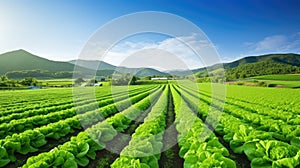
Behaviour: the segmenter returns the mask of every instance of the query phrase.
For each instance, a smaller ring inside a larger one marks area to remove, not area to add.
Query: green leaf
[[[77,168],[78,166],[75,160],[71,159],[70,159],[66,160],[67,161],[63,164],[62,168]]]
[[[79,158],[84,156],[88,153],[89,149],[89,145],[90,144],[86,143],[79,142],[78,145],[78,155],[77,153],[76,158]]]
[[[198,152],[198,160],[199,162],[203,162],[203,161],[211,156],[211,153],[207,151],[201,151],[203,152]]]
[[[87,153],[87,157],[91,158],[93,161],[96,157],[96,153],[94,151],[90,151]]]
[[[270,151],[270,155],[269,157],[273,160],[277,160],[281,159],[285,157],[288,157],[289,156],[289,152],[287,148],[283,146],[277,146],[273,147]]]
[[[194,154],[190,153],[186,153],[185,157],[184,155],[185,162],[187,162],[193,164],[197,163],[198,159],[198,157]]]
[[[151,155],[147,164],[150,166],[148,167],[155,168],[159,168],[158,159],[157,161],[156,157],[152,156]]]
[[[140,164],[141,168],[151,168],[153,167],[149,167],[151,166],[144,163],[142,163]]]
[[[38,140],[31,141],[31,145],[34,147],[38,148],[48,143],[47,142],[45,139],[36,139]]]
[[[232,160],[224,157],[222,160],[224,163],[222,167],[227,168],[236,168],[236,163]]]
[[[265,154],[265,149],[262,148],[258,142],[254,141],[255,142],[249,142],[244,144],[243,147],[244,152],[250,161],[251,161],[255,158],[262,158]]]
[[[43,161],[38,161],[40,162],[37,162],[27,167],[30,168],[49,168],[50,166],[50,165]]]
[[[56,132],[52,132],[48,134],[47,133],[46,137],[51,138],[56,140],[60,139],[60,135]]]
[[[53,166],[55,167],[58,166],[56,167],[63,165],[65,161],[65,160],[62,156],[58,156],[53,163]]]
[[[251,168],[272,168],[272,162],[269,161],[263,158],[254,158],[251,162]]]
[[[0,147],[0,159],[3,158],[7,158],[8,156],[8,154],[5,148],[4,147]]]
[[[243,146],[245,142],[243,139],[238,139],[234,140],[231,140],[230,143],[230,147],[233,151],[235,153],[242,154],[244,150],[244,146]]]
[[[298,137],[294,137],[293,139],[292,137],[291,143],[290,141],[291,145],[297,146],[296,147],[300,148],[300,138]]]
[[[82,157],[74,159],[76,160],[77,164],[83,167],[87,166],[89,162],[89,159],[86,157]]]
[[[275,167],[280,167],[289,168],[293,168],[299,165],[299,160],[298,160],[294,158],[282,158],[284,159],[279,159],[281,160],[274,161],[272,166]]]
[[[100,127],[99,133],[101,130],[101,136],[97,138],[101,141],[99,142],[106,142],[112,140],[114,137],[115,136],[117,135],[117,131],[111,126],[110,125],[107,127],[102,128]]]
[[[9,163],[11,161],[8,159],[0,159],[0,167],[3,167]]]
[[[153,154],[153,148],[151,143],[147,141],[143,141],[146,143],[140,143],[136,146],[139,147],[136,149],[144,153],[149,154]]]
[[[179,152],[179,156],[182,158],[183,158],[185,154],[186,154],[189,149],[190,148],[181,147]]]
[[[15,151],[19,151],[21,148],[21,143],[20,142],[6,141],[3,146],[4,147],[5,147],[7,151],[13,151],[14,152]]]
[[[17,151],[21,154],[26,155],[26,154],[38,151],[38,149],[31,147],[28,143],[28,145],[22,147],[21,150]]]
[[[275,132],[270,132],[269,135],[270,133],[272,137],[276,139],[282,140],[286,140],[286,136],[283,135],[279,133]]]

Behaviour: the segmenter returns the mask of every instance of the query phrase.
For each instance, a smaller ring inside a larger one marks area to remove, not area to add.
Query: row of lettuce
[[[279,119],[276,110],[269,109],[267,112],[265,106],[252,106],[246,101],[242,102],[242,101],[237,102],[232,99],[227,99],[223,112],[219,106],[220,100],[213,104],[211,104],[213,98],[207,94],[196,90],[192,90],[187,87],[185,88],[181,88],[183,98],[188,100],[190,106],[202,116],[205,118],[208,123],[213,123],[218,122],[218,124],[215,131],[220,135],[222,135],[224,140],[230,144],[230,148],[236,153],[241,154],[245,154],[251,162],[251,167],[255,168],[262,167],[297,167],[300,163],[300,144],[299,137],[300,129],[298,124],[287,120]],[[206,118],[209,115],[216,116],[220,116],[219,121],[215,121],[211,118]],[[288,116],[292,115],[296,115],[292,111],[284,113]],[[238,106],[240,102],[244,106],[242,107]]]
[[[184,167],[190,167],[194,168],[199,167],[221,167],[225,168],[236,167],[235,162],[229,158],[229,151],[220,143],[218,139],[215,135],[202,121],[188,104],[189,101],[182,99],[184,93],[178,88],[172,90],[174,101],[176,117],[175,121],[177,130],[179,134],[178,138],[180,149],[179,155],[184,158]]]
[[[231,116],[238,119],[242,121],[250,127],[254,127],[258,130],[268,132],[270,132],[274,138],[285,142],[297,144],[293,142],[299,141],[300,129],[298,120],[297,113],[290,111],[279,112],[273,109],[269,109],[262,105],[256,105],[241,101],[237,102],[236,100],[227,99],[224,110],[222,115]],[[194,100],[190,103],[198,101],[201,102],[199,109],[204,117],[209,110],[211,98],[210,96],[202,92],[201,95],[197,95],[197,91],[190,91],[186,89],[182,89],[189,95],[189,99]]]
[[[94,125],[83,132],[79,133],[76,137],[72,137],[70,141],[59,146],[46,153],[42,153],[37,156],[30,157],[27,162],[23,167],[27,168],[40,167],[77,167],[79,166],[84,167],[88,165],[90,160],[96,159],[96,151],[100,151],[106,147],[106,143],[115,138],[119,132],[121,133],[130,126],[133,120],[139,116],[145,109],[149,108],[154,99],[159,97],[156,104],[154,105],[142,124],[136,129],[128,145],[122,151],[120,156],[112,163],[111,167],[159,167],[158,162],[160,158],[163,146],[163,135],[166,128],[166,116],[168,104],[168,97],[170,93],[174,99],[176,120],[175,119],[176,128],[179,134],[178,138],[180,149],[179,155],[184,159],[184,167],[199,167],[203,166],[214,167],[235,167],[235,162],[229,158],[229,152],[219,141],[212,131],[208,129],[206,125],[195,114],[185,101],[183,101],[177,89],[173,87],[165,87],[162,94],[162,89],[154,92],[150,98],[147,97],[130,107],[104,121]]]
[[[76,101],[76,105],[88,104],[93,101],[100,101],[107,98],[112,97],[111,90],[109,89],[101,89],[101,92],[95,94],[95,100],[91,99],[85,94],[89,94],[91,92],[76,93],[76,95],[68,94],[72,90],[66,91],[57,90],[50,95],[39,99],[36,101],[27,101],[28,96],[24,97],[27,93],[19,92],[15,96],[23,98],[23,101],[19,103],[13,103],[15,102],[8,103],[10,109],[5,108],[1,109],[0,107],[0,123],[8,122],[9,121],[15,119],[25,118],[30,116],[34,116],[36,114],[45,114],[74,107],[74,101]],[[145,90],[151,89],[151,87],[145,87],[141,88],[131,88],[130,91],[122,89],[117,90],[115,89],[113,97],[115,97],[137,91]],[[39,95],[35,95],[35,97],[39,97]],[[16,107],[12,106],[16,105]]]
[[[229,152],[219,141],[212,131],[208,129],[205,125],[182,99],[178,91],[173,86],[169,90],[165,90],[166,94],[169,91],[173,98],[175,109],[175,114],[176,118],[174,123],[178,132],[178,139],[180,150],[178,154],[184,159],[184,167],[198,168],[199,167],[236,167],[235,162],[229,158]],[[158,168],[159,166],[158,162],[163,145],[162,136],[166,128],[166,115],[168,99],[164,94],[158,101],[158,102],[150,114],[145,120],[144,124],[140,125],[133,135],[129,145],[121,152],[121,156],[111,165],[112,168],[125,167]]]
[[[193,168],[200,167],[236,167],[236,163],[231,159],[229,152],[221,143],[212,130],[207,127],[218,122],[215,133],[222,136],[233,152],[239,154],[245,154],[251,162],[251,167],[297,167],[300,163],[300,131],[297,120],[292,120],[298,115],[293,111],[283,110],[283,115],[277,114],[277,110],[258,104],[251,105],[251,101],[244,101],[232,98],[227,99],[224,111],[222,107],[223,101],[207,92],[201,92],[191,87],[180,87],[176,85],[165,85],[165,86],[133,91],[128,99],[121,94],[115,98],[108,96],[96,104],[102,108],[95,110],[92,103],[85,105],[86,100],[82,99],[80,113],[76,117],[76,109],[63,113],[71,115],[53,121],[56,123],[45,122],[32,128],[28,127],[26,129],[20,128],[20,133],[10,135],[0,140],[0,168],[16,160],[16,154],[24,155],[36,151],[47,143],[47,138],[58,139],[71,133],[82,126],[86,129],[63,144],[56,147],[51,150],[29,158],[23,168],[46,167],[86,167],[90,161],[96,159],[96,152],[103,150],[110,141],[117,137],[118,133],[123,133],[129,128],[133,121],[147,109],[151,107],[151,103],[158,99],[143,122],[135,131],[128,145],[122,151],[119,157],[112,163],[110,167],[159,167],[160,154],[163,147],[163,134],[166,129],[166,116],[168,104],[168,96],[172,96],[174,104],[175,119],[174,123],[178,132],[178,139],[180,150],[178,154],[184,159],[184,166]],[[55,114],[53,112],[44,116]],[[10,133],[6,131],[1,134]],[[61,113],[56,116],[63,116]]]
[[[107,143],[117,136],[118,131],[122,132],[129,127],[131,122],[135,119],[143,112],[150,107],[151,103],[161,94],[162,87],[154,92],[149,96],[145,97],[141,99],[136,103],[113,116],[106,119],[105,121],[99,122],[88,128],[85,131],[81,132],[76,136],[72,137],[70,141],[56,147],[48,152],[42,153],[36,156],[30,157],[27,161],[25,165],[23,165],[24,168],[31,167],[29,168],[40,167],[69,167],[88,166],[90,159],[96,159],[96,152],[105,148]]]
[[[45,125],[63,120],[78,115],[77,117],[81,117],[81,114],[91,111],[95,111],[98,108],[100,108],[121,100],[125,100],[129,97],[135,96],[153,89],[152,86],[151,88],[134,91],[128,94],[122,95],[116,95],[113,97],[109,95],[101,97],[98,101],[92,100],[87,100],[77,101],[76,106],[72,104],[58,106],[41,109],[33,110],[26,111],[21,113],[15,113],[0,118],[1,123],[0,126],[0,139],[2,139],[9,135],[13,135],[15,133],[19,133]]]
[[[0,148],[1,152],[0,159],[0,167],[4,166],[11,162],[16,162],[17,160],[16,155],[18,154],[25,155],[33,152],[37,152],[39,148],[47,144],[47,140],[52,139],[57,140],[67,135],[72,133],[76,130],[81,130],[82,127],[87,128],[101,121],[105,118],[113,115],[119,111],[119,110],[123,110],[129,107],[133,104],[139,102],[146,97],[155,90],[158,90],[158,87],[152,88],[146,90],[144,89],[131,93],[130,98],[123,96],[116,97],[113,102],[110,98],[105,99],[97,104],[101,107],[98,109],[89,109],[93,106],[82,106],[80,110],[76,109],[62,110],[64,111],[57,112],[58,115],[52,118],[51,119],[52,115],[56,113],[52,113],[42,116],[35,116],[26,120],[22,120],[18,123],[16,119],[15,122],[5,123],[3,124],[11,127],[3,127],[5,132],[2,134],[13,134],[6,136],[0,140]],[[79,110],[80,114],[76,115]],[[70,117],[63,117],[65,115]],[[16,133],[18,131],[21,133]]]
[[[144,123],[139,126],[135,131],[129,143],[129,145],[124,148],[121,153],[119,158],[117,158],[111,166],[112,168],[127,167],[131,166],[132,167],[155,168],[159,167],[158,161],[160,158],[163,145],[163,135],[166,125],[166,116],[168,104],[169,87],[166,87],[163,93],[158,100],[156,104],[152,107],[151,111],[144,120]]]
[[[83,101],[87,99],[86,95],[90,91],[84,91],[80,93],[73,94],[71,89],[51,89],[49,90],[44,90],[40,92],[38,91],[21,91],[7,92],[1,93],[4,99],[0,99],[0,117],[5,116],[12,114],[21,113],[29,111],[35,111],[33,110],[43,109],[51,107],[56,107],[63,106],[62,108],[66,108],[68,107],[62,105],[69,105],[69,108],[72,107],[75,97],[77,101]],[[98,101],[110,95],[111,96],[111,87],[105,87],[103,88],[97,88],[92,91],[95,91],[95,96]],[[130,89],[123,87],[118,88],[114,88],[114,96],[142,89],[142,88],[147,89],[150,87],[140,86],[131,86]],[[90,90],[95,88],[84,88]]]

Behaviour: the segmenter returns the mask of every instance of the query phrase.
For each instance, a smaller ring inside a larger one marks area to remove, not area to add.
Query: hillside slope
[[[232,80],[242,78],[257,76],[263,75],[278,74],[287,74],[300,73],[300,54],[268,54],[270,55],[254,56],[247,57],[228,63],[224,63],[223,66],[225,70],[227,80]],[[195,76],[200,78],[208,76],[208,69],[210,73],[215,75],[215,72],[221,72],[219,71],[222,67],[222,65],[218,64],[210,67],[193,70]]]
[[[146,76],[154,76],[152,75],[159,76],[167,76],[168,74],[157,70],[152,68],[143,68],[138,71],[136,73],[137,76],[145,77]]]
[[[80,66],[76,70],[82,71],[87,74],[91,74],[97,69],[97,76],[111,76],[113,73],[124,74],[128,73],[134,75],[142,77],[147,76],[163,76],[172,75],[187,76],[191,74],[191,71],[175,71],[164,72],[151,68],[139,68],[117,67],[105,62],[94,60],[75,60],[67,62],[52,61],[32,54],[24,50],[18,50],[0,54],[0,75],[13,71],[36,70],[48,71],[50,73],[54,73],[69,72],[68,76],[72,76],[75,64]],[[226,71],[226,76],[227,80],[232,80],[249,77],[264,75],[279,74],[287,74],[300,73],[300,54],[268,54],[270,55],[254,56],[250,56],[229,63],[219,64],[204,68],[194,69],[192,71],[197,78],[206,78],[210,75],[217,76],[223,73],[222,68],[223,66]],[[14,73],[10,73],[11,76],[15,75]],[[209,75],[207,70],[211,73]],[[64,76],[58,74],[58,76]]]
[[[13,51],[5,53],[0,55],[0,74],[4,74],[7,72],[11,71],[32,70],[36,70],[36,69],[49,71],[50,72],[69,71],[73,71],[74,67],[74,65],[70,63],[66,62],[63,62],[53,61],[43,58],[39,57],[28,52],[24,50],[15,50],[17,51]]]
[[[290,53],[288,54],[271,54],[259,56],[249,56],[232,62],[224,64],[225,69],[234,68],[243,65],[252,63],[263,62],[272,62],[277,63],[286,64],[294,66],[300,66],[300,55],[298,54],[294,54]]]
[[[87,60],[73,60],[69,62],[86,68],[96,69],[99,70],[98,74],[110,74],[110,75],[115,72],[116,73],[120,73],[124,74],[128,73],[132,75],[135,75],[140,77],[151,76],[165,76],[169,74],[152,68],[131,68],[120,66],[122,67],[118,67],[102,61],[94,60],[95,61]],[[104,71],[106,72],[108,73],[104,73]]]
[[[112,76],[113,73],[123,74],[128,73],[132,75],[136,75],[141,77],[148,76],[153,76],[155,75],[160,76],[164,76],[169,74],[162,72],[155,69],[149,68],[137,68],[117,67],[108,63],[102,61],[92,60],[74,60],[67,62],[52,61],[32,54],[26,51],[21,49],[19,50],[8,52],[0,55],[0,75],[8,73],[10,78],[16,78],[29,77],[25,75],[32,74],[35,74],[34,77],[48,77],[55,76],[54,73],[58,73],[59,74],[67,72],[69,77],[73,75],[71,74],[74,70],[75,65],[77,65],[76,71],[78,71],[84,74],[93,74],[97,69],[96,76]],[[41,70],[41,71],[27,72],[32,70]],[[26,74],[19,71],[27,71]]]
[[[117,67],[115,66],[110,64],[102,61],[94,60],[71,60],[73,61],[69,61],[69,63],[79,66],[91,69],[106,70],[113,70]]]

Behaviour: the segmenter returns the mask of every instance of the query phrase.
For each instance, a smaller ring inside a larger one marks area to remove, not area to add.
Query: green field
[[[281,74],[277,75],[268,75],[252,77],[244,80],[237,81],[236,84],[241,85],[259,86],[272,87],[276,87],[283,88],[281,87],[288,88],[300,88],[300,75],[298,74]]]
[[[300,88],[300,81],[268,81],[268,84],[271,85],[282,86],[290,88]]]
[[[72,85],[73,83],[73,79],[49,79],[47,80],[40,80],[39,82],[43,83],[42,84],[42,86],[51,86],[49,87],[53,86],[51,87],[58,86],[63,86]]]
[[[280,74],[276,75],[268,75],[260,76],[252,77],[253,79],[262,80],[271,80],[286,81],[300,81],[300,74]]]
[[[39,80],[40,83],[41,81],[41,85],[45,87],[68,87],[72,86],[74,79],[70,79],[66,78],[67,79],[53,79]],[[106,81],[100,83],[104,84],[102,85],[105,86],[109,86],[110,84],[110,82]]]
[[[0,91],[0,167],[44,168],[49,167],[111,167],[115,168],[124,167],[167,167],[220,167],[224,168],[239,167],[300,167],[300,120],[298,116],[300,112],[300,90],[296,89],[278,88],[252,87],[231,85],[226,85],[226,102],[223,110],[224,100],[220,91],[212,89],[223,88],[218,84],[198,84],[197,86],[186,83],[177,84],[173,81],[172,84],[161,84],[129,86],[78,87],[74,90],[70,88],[59,88],[31,90]]]

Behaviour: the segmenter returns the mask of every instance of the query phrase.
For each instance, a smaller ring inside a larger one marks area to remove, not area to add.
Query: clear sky
[[[71,0],[0,0],[0,53],[18,49],[24,49],[34,54],[53,60],[69,60],[76,59],[84,45],[91,35],[100,27],[111,20],[126,14],[144,11],[160,11],[167,12],[178,15],[187,19],[199,26],[206,34],[216,47],[220,56],[223,61],[231,61],[244,56],[255,55],[270,53],[300,53],[300,0],[227,0],[212,1],[208,0],[195,1],[185,0],[180,1],[174,0],[111,0],[107,1],[101,0],[81,0],[77,1]],[[161,39],[161,42],[157,40],[151,43],[163,43],[168,39]]]

